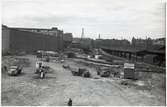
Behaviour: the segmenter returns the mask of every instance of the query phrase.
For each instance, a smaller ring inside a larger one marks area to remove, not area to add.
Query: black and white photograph
[[[1,105],[4,106],[166,106],[166,3],[162,0],[2,0],[1,3],[1,84]]]

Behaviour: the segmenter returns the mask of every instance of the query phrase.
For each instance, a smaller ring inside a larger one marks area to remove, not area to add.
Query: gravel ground
[[[127,106],[131,105],[142,106],[148,106],[146,105],[152,106],[157,105],[165,106],[165,90],[158,89],[158,91],[154,90],[153,91],[147,90],[136,89],[135,87],[130,87],[123,85],[119,84],[120,80],[109,78],[103,78],[99,77],[99,79],[87,78],[76,76],[72,76],[70,71],[62,68],[63,63],[52,63],[54,62],[45,63],[53,69],[53,71],[48,73],[47,74],[45,79],[39,79],[35,73],[34,75],[36,57],[31,55],[26,56],[21,57],[29,58],[32,64],[28,67],[24,67],[22,75],[15,77],[11,77],[4,73],[2,75],[2,90],[1,94],[2,98],[1,101],[3,106],[10,106],[8,105],[17,106],[37,106],[35,105],[42,106],[66,106],[69,98],[71,98],[73,102],[73,105],[78,106],[106,106],[104,105],[113,106],[120,106],[124,105]],[[64,63],[68,64],[75,67],[84,67],[72,60],[66,60]],[[94,69],[87,67],[91,72],[92,76],[97,76]]]

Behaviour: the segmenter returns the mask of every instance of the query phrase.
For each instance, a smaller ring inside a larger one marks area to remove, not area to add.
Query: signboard
[[[124,63],[124,68],[134,69],[135,67],[135,65],[131,63]]]

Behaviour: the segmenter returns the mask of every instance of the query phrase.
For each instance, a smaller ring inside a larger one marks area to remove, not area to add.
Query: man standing
[[[71,97],[68,102],[68,106],[72,106],[72,102]]]

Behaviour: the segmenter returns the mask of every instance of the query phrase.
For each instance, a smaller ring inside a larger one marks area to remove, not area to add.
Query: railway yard
[[[44,61],[45,66],[49,67],[49,68],[44,79],[39,78],[39,76],[34,73],[36,68],[35,65],[37,60],[38,60],[36,55],[24,55],[20,56],[2,56],[2,65],[10,66],[15,62],[19,62],[20,59],[25,59],[27,60],[20,63],[23,67],[21,75],[15,76],[9,76],[6,70],[2,70],[2,102],[1,100],[3,106],[8,106],[13,105],[18,106],[29,105],[34,106],[38,105],[43,106],[66,106],[70,97],[74,106],[88,106],[86,105],[95,106],[108,106],[106,105],[115,106],[127,105],[148,106],[146,105],[155,106],[164,106],[166,102],[165,99],[165,78],[165,69],[159,67],[158,69],[162,69],[162,72],[137,72],[137,79],[124,79],[123,64],[121,64],[127,62],[123,60],[119,60],[113,59],[118,63],[109,64],[105,64],[95,60],[95,59],[88,60],[87,58],[83,58],[79,57],[75,58],[63,58],[63,60],[55,60],[54,58],[50,58],[50,61]],[[110,66],[110,75],[106,77],[97,74],[97,67],[101,68],[105,66],[106,67]],[[85,76],[81,75],[76,77],[72,72],[79,68],[84,68],[89,72],[90,76]]]

